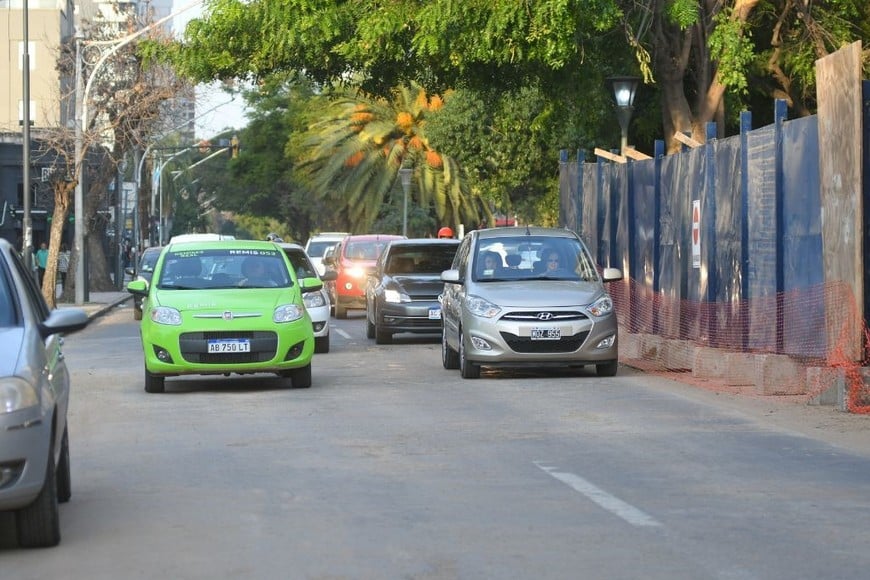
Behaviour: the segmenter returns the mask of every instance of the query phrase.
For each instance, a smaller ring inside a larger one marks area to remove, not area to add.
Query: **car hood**
[[[591,304],[606,292],[600,282],[594,282],[563,280],[533,280],[528,281],[488,282],[477,284],[473,289],[469,289],[469,293],[479,296],[502,307],[536,308],[545,307],[565,307]]]
[[[0,354],[0,377],[15,375],[17,363],[21,355],[20,354],[24,333],[23,328],[17,327],[0,329],[0,342],[3,346],[2,356]]]
[[[205,293],[201,290],[164,290],[159,293],[156,301],[158,305],[172,307],[182,312],[203,311],[233,311],[242,310],[271,312],[277,305],[302,302],[298,296],[298,290],[292,289],[286,289],[279,291],[273,288],[261,289],[235,289],[213,290]]]
[[[441,280],[439,275],[412,275],[408,276],[402,275],[397,275],[392,278],[402,289],[406,293],[410,296],[428,296],[440,294],[443,289],[444,284]]]

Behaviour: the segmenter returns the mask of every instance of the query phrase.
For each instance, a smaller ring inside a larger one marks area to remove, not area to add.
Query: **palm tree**
[[[397,187],[398,170],[404,166],[414,169],[413,195],[420,207],[433,206],[441,224],[455,226],[461,223],[477,224],[490,213],[482,199],[470,192],[460,166],[454,159],[440,154],[429,146],[425,133],[426,114],[443,106],[443,99],[437,95],[428,96],[421,86],[414,84],[395,89],[392,100],[379,99],[360,94],[346,95],[331,100],[319,120],[309,127],[306,140],[307,154],[300,167],[308,177],[312,191],[320,198],[341,204],[346,211],[351,231],[368,231],[377,218],[386,195]]]

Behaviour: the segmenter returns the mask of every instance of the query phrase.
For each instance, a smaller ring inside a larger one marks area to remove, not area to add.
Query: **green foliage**
[[[718,70],[720,82],[736,93],[745,93],[747,89],[746,71],[754,58],[754,53],[750,30],[739,20],[731,18],[730,10],[723,10],[714,17],[716,26],[709,38],[708,44],[712,58],[718,61]]]

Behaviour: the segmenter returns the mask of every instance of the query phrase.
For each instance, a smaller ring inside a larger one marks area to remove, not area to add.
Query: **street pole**
[[[407,237],[407,225],[408,203],[408,198],[411,185],[411,180],[413,172],[413,169],[408,167],[403,167],[398,170],[404,194],[403,209],[403,219],[402,234]]]
[[[30,82],[29,35],[29,13],[28,0],[23,1],[23,44],[22,67],[23,71],[22,136],[22,167],[23,205],[22,228],[23,232],[22,247],[24,259],[28,269],[33,273],[33,249],[31,207],[32,203],[30,181]]]
[[[76,105],[78,121],[76,124],[75,141],[77,185],[75,191],[75,249],[78,254],[75,276],[75,305],[81,305],[88,300],[87,283],[85,274],[86,256],[83,207],[84,203],[85,159],[86,149],[83,142],[84,132],[88,130],[88,100],[92,86],[98,73],[107,60],[120,49],[146,33],[161,25],[194,6],[201,4],[203,0],[194,0],[186,6],[123,38],[106,41],[88,41],[87,46],[111,46],[100,57],[93,67],[83,89],[81,87],[83,73],[82,54],[84,39],[77,35],[76,74]]]

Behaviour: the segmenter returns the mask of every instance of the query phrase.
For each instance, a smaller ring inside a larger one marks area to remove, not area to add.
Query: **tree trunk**
[[[43,295],[50,309],[56,308],[56,291],[58,256],[61,244],[63,230],[69,210],[71,193],[76,186],[76,182],[60,181],[54,181],[52,184],[54,196],[54,211],[51,224],[48,249],[49,251],[42,288]],[[70,278],[69,270],[67,274],[67,282]]]

